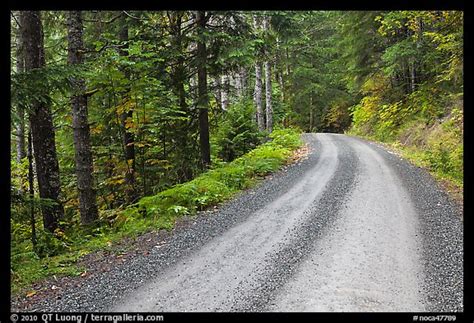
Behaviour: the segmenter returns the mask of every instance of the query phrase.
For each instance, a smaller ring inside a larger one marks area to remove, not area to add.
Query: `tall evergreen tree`
[[[135,170],[136,166],[135,153],[135,137],[133,133],[129,128],[130,121],[133,120],[133,109],[132,104],[129,104],[130,99],[130,85],[127,83],[124,90],[122,92],[122,101],[121,108],[124,110],[120,112],[120,117],[122,129],[122,139],[124,151],[124,157],[127,165],[125,175],[126,193],[127,199],[129,203],[135,201],[137,197],[137,194],[135,186]],[[127,58],[128,54],[127,50],[128,48],[129,33],[126,14],[122,14],[119,20],[119,40],[121,43],[121,47],[119,50],[119,55]],[[128,67],[124,66],[122,68],[126,81],[130,82],[130,73]]]
[[[39,99],[33,100],[32,106],[29,109],[29,117],[31,129],[34,154],[39,191],[40,198],[47,199],[51,201],[50,205],[43,205],[42,209],[44,228],[50,232],[54,232],[64,214],[63,206],[59,199],[61,186],[60,179],[59,166],[56,152],[55,135],[50,107],[45,99],[48,93],[42,93],[43,100]],[[20,16],[21,34],[23,45],[25,60],[25,71],[33,73],[38,77],[38,70],[45,66],[45,59],[41,16],[39,11],[22,11]]]
[[[86,93],[86,87],[84,79],[76,77],[71,79],[73,86],[74,93],[71,98],[72,112],[72,120],[75,151],[75,164],[79,202],[79,208],[82,224],[87,225],[92,223],[98,219],[98,212],[96,200],[96,193],[94,189],[93,176],[93,162],[91,150],[90,135],[90,130],[88,120],[88,99]],[[83,64],[84,61],[83,56],[84,49],[83,40],[83,34],[82,15],[81,11],[70,11],[67,18],[68,32],[68,63],[73,66]]]
[[[273,119],[272,96],[272,84],[271,79],[272,77],[271,72],[270,51],[267,49],[265,52],[265,60],[264,64],[265,68],[265,90],[266,104],[265,108],[266,112],[266,130],[271,133],[273,128]],[[270,26],[269,25],[269,18],[266,14],[263,18],[263,30],[266,35],[268,34]],[[271,44],[266,44],[268,49],[268,47]],[[267,39],[268,42],[268,36]]]
[[[174,139],[181,144],[175,146],[178,155],[182,156],[182,162],[177,166],[177,170],[180,181],[187,181],[193,178],[193,163],[195,163],[193,156],[194,145],[191,136],[192,129],[189,125],[189,119],[192,118],[190,109],[186,100],[187,96],[185,87],[188,79],[186,64],[187,56],[185,52],[188,44],[186,37],[187,36],[183,30],[183,21],[187,16],[185,11],[170,11],[166,13],[168,20],[168,26],[170,33],[170,42],[172,53],[170,58],[171,72],[170,76],[172,85],[172,90],[175,96],[178,100],[179,113],[182,118],[172,122],[177,131]]]
[[[265,129],[265,122],[263,109],[262,98],[262,71],[261,54],[259,50],[258,50],[255,62],[255,82],[254,99],[256,107],[257,122],[259,130],[262,131]],[[260,31],[260,22],[258,17],[254,15],[253,19],[254,23],[254,31],[258,34]]]
[[[207,54],[205,38],[206,26],[207,19],[209,18],[204,11],[197,11],[196,14],[197,32],[198,36],[197,47],[197,63],[198,85],[198,99],[200,139],[201,159],[203,167],[208,167],[211,162],[210,156],[209,125],[208,114],[209,102],[207,86],[207,73],[206,69],[207,59]]]
[[[18,120],[16,128],[17,150],[17,162],[20,163],[23,158],[26,157],[25,144],[25,108],[20,101],[17,105],[17,116]],[[24,73],[24,64],[25,66],[22,33],[18,31],[16,39],[16,58],[17,62],[16,67],[16,73]]]

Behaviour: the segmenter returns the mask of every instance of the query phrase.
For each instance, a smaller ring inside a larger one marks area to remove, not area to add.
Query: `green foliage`
[[[352,107],[351,110],[353,121],[353,128],[352,130],[356,133],[360,133],[373,134],[375,125],[378,121],[378,115],[377,111],[381,103],[379,98],[375,96],[365,96],[360,102],[360,103]]]
[[[252,103],[247,101],[230,106],[219,125],[218,131],[212,139],[213,147],[215,151],[213,153],[223,160],[227,162],[231,161],[249,151],[257,146],[263,138],[263,134],[259,133],[257,125],[252,118],[255,113]]]
[[[373,74],[374,70],[378,68],[378,61],[382,51],[382,44],[383,40],[377,32],[378,25],[376,18],[380,13],[376,11],[351,11],[339,13],[339,23],[337,27],[338,32],[336,38],[335,46],[341,54],[340,58],[336,61],[344,70],[342,77],[350,94],[356,95],[368,77]]]
[[[463,155],[462,130],[460,130],[460,124],[459,119],[462,119],[462,110],[458,109],[454,109],[449,118],[441,123],[435,125],[428,135],[427,140],[426,160],[428,161],[431,169],[451,178],[458,183],[462,183],[463,179]]]
[[[78,76],[83,70],[81,66],[73,67],[57,65],[53,65],[35,69],[29,72],[15,73],[11,75],[11,101],[15,107],[20,103],[25,107],[30,108],[33,106],[33,102],[39,102],[43,104],[50,105],[53,103],[54,99],[52,96],[53,91],[56,91],[63,95],[72,89],[70,78]]]
[[[177,185],[153,196],[142,198],[137,204],[140,213],[150,217],[174,217],[186,214],[193,214],[197,211],[216,204],[227,199],[241,189],[249,186],[252,178],[264,176],[280,167],[289,156],[290,152],[302,145],[298,132],[292,129],[280,129],[275,131],[270,135],[271,141],[230,162],[201,175],[189,182]]]
[[[55,256],[42,258],[38,257],[37,253],[30,250],[25,245],[17,245],[15,249],[12,250],[11,263],[11,292],[14,294],[19,292],[29,287],[33,283],[48,276],[59,276],[63,275],[76,276],[84,272],[83,268],[77,266],[76,262],[83,253],[63,253]],[[23,248],[26,251],[20,252],[14,252]]]
[[[366,75],[364,83],[359,87],[359,92],[362,97],[359,102],[351,108],[353,123],[351,132],[385,142],[391,142],[404,149],[409,157],[417,163],[431,170],[435,176],[449,180],[462,187],[463,177],[463,150],[462,103],[459,99],[463,92],[462,81],[462,25],[463,17],[462,12],[446,11],[398,11],[381,13],[374,19],[378,24],[378,37],[385,42],[378,63],[381,68],[375,73]]]
[[[350,126],[352,120],[351,119],[348,102],[344,100],[339,101],[335,100],[330,106],[327,113],[323,119],[323,130],[330,132],[341,133]]]
[[[291,109],[286,114],[287,119],[291,119],[291,123],[307,131],[342,131],[333,128],[347,127],[349,122],[345,121],[340,123],[328,121],[330,108],[336,105],[344,108],[338,111],[347,114],[347,108],[353,99],[348,93],[345,77],[349,75],[348,71],[354,67],[348,68],[349,63],[343,60],[347,55],[346,50],[353,49],[354,44],[342,44],[341,35],[341,27],[346,16],[339,12],[300,12],[288,14],[290,19],[284,19],[286,23],[292,24],[293,31],[289,32],[285,30],[285,34],[279,35],[282,39],[282,47],[288,50],[287,56],[283,59],[291,72],[284,81],[283,93],[284,101]],[[367,66],[367,58],[363,57],[360,65]],[[331,113],[336,114],[335,107]],[[300,33],[294,32],[301,29]],[[350,35],[354,35],[353,30]]]
[[[272,147],[279,146],[287,148],[292,150],[298,148],[302,145],[302,142],[298,135],[298,131],[294,128],[282,129],[283,128],[278,129],[277,127],[269,136],[272,140],[268,146]]]
[[[41,258],[53,256],[57,255],[67,250],[68,246],[65,242],[58,238],[53,234],[44,230],[40,230],[37,234],[37,240],[35,249],[35,253]]]

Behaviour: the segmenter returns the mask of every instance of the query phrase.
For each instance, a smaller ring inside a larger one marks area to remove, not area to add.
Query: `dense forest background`
[[[455,186],[463,188],[463,11],[295,11],[218,12],[164,11],[11,11],[11,172],[12,278],[19,285],[49,274],[68,273],[69,266],[92,240],[99,246],[110,245],[112,232],[139,232],[151,224],[142,218],[149,217],[166,227],[175,216],[192,213],[230,196],[230,182],[219,182],[215,174],[224,167],[218,178],[232,178],[237,189],[245,188],[248,170],[236,161],[263,155],[267,160],[254,165],[257,175],[278,167],[272,160],[285,157],[284,148],[296,149],[296,131],[350,133],[393,144]],[[246,154],[263,144],[258,153]],[[185,185],[194,179],[193,189]]]

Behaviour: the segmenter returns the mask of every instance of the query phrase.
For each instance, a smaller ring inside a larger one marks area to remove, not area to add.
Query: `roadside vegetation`
[[[367,74],[356,87],[361,98],[358,104],[351,107],[352,123],[349,133],[385,143],[419,166],[426,168],[450,190],[458,201],[462,202],[463,176],[463,48],[462,12],[391,12],[376,16],[373,22],[376,33],[373,40],[384,50],[369,53],[372,60],[371,67],[377,67],[374,71]]]

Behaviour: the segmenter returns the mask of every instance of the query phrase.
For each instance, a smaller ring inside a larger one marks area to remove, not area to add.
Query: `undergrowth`
[[[427,169],[434,177],[440,181],[447,190],[451,193],[452,197],[462,203],[463,179],[463,119],[462,110],[454,108],[448,116],[430,123],[424,118],[415,118],[407,121],[393,130],[390,135],[385,134],[381,136],[374,132],[370,133],[359,129],[352,129],[348,133],[354,135],[360,136],[370,140],[380,141],[397,151],[402,156],[418,166]]]

